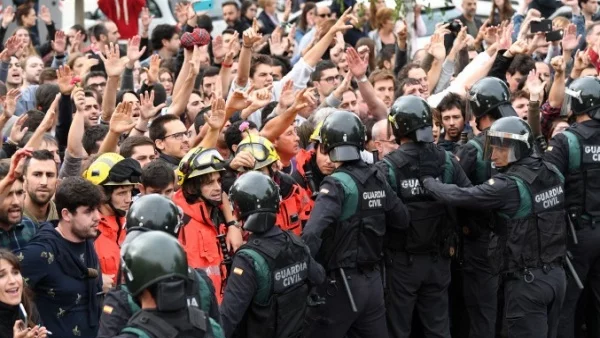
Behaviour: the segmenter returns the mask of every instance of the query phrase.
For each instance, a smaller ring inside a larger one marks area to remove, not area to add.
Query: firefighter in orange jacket
[[[275,183],[279,186],[281,198],[280,206],[276,221],[276,225],[285,231],[291,231],[300,237],[304,225],[308,219],[309,215],[306,211],[309,205],[310,199],[305,190],[299,185],[294,180],[291,176],[277,170],[277,163],[280,159],[273,145],[267,138],[253,134],[248,134],[238,145],[236,153],[247,152],[253,155],[255,160],[255,164],[253,168],[245,168],[248,170],[255,170],[260,171],[272,178]]]
[[[329,175],[333,172],[335,168],[328,155],[321,152],[321,146],[320,131],[322,123],[319,123],[313,132],[310,137],[312,149],[309,150],[301,149],[296,156],[296,169],[292,176],[297,183],[304,188],[307,193],[311,198],[308,206],[306,209],[309,214],[314,204],[314,199],[317,196],[319,187],[324,177]]]
[[[116,153],[105,153],[98,157],[83,174],[84,178],[94,184],[102,187],[105,199],[100,207],[101,219],[98,226],[99,234],[94,243],[103,275],[103,280],[106,287],[110,287],[116,280],[116,276],[120,262],[120,247],[125,237],[126,232],[124,228],[125,215],[132,201],[132,192],[134,185],[138,182],[142,171],[139,162],[131,158],[125,158]]]
[[[221,174],[225,167],[225,161],[216,149],[192,148],[182,160],[177,170],[178,184],[182,187],[173,195],[173,200],[182,210],[184,214],[183,221],[185,226],[181,230],[179,234],[179,240],[186,251],[189,267],[204,269],[214,284],[218,301],[221,301],[224,284],[231,261],[231,255],[242,243],[242,232],[238,223],[234,220],[231,205],[221,187]]]

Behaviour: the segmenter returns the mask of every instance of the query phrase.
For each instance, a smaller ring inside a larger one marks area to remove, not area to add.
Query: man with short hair
[[[444,131],[444,139],[438,141],[438,145],[449,151],[453,151],[456,144],[459,141],[461,134],[465,128],[466,121],[465,116],[466,105],[460,96],[454,93],[448,93],[438,105],[438,109],[440,112],[441,120]]]
[[[226,1],[222,3],[223,19],[226,23],[228,27],[233,29],[237,31],[241,37],[246,29],[251,28],[247,21],[240,20],[240,10],[239,5],[237,1]]]
[[[24,187],[26,192],[24,204],[24,216],[28,218],[37,225],[46,222],[54,221],[59,219],[55,204],[52,199],[56,191],[58,180],[58,168],[53,155],[49,150],[38,150],[33,152],[25,162],[24,169]]]
[[[200,89],[203,94],[204,99],[206,105],[210,105],[210,100],[216,88],[217,83],[219,78],[219,68],[211,66],[203,70],[200,83]]]
[[[377,151],[378,159],[381,159],[394,150],[398,149],[398,145],[394,136],[388,120],[387,119],[383,119],[378,121],[373,125],[371,133],[374,147]]]
[[[395,89],[396,87],[395,78],[392,72],[385,70],[375,70],[369,77],[369,81],[372,85],[378,98],[382,100],[388,109],[391,107],[394,102],[395,96]]]
[[[476,17],[477,4],[477,0],[463,0],[461,5],[463,14],[454,19],[456,20],[460,20],[463,26],[467,26],[467,33],[473,37],[477,37],[479,29],[482,25],[481,20]]]
[[[34,293],[40,317],[46,327],[54,336],[67,338],[84,337],[96,337],[100,313],[100,299],[98,295],[102,290],[102,282],[99,261],[95,251],[93,242],[98,234],[98,223],[100,219],[98,208],[102,199],[102,195],[98,187],[80,177],[67,177],[61,183],[56,192],[55,202],[59,215],[58,223],[43,223],[35,237],[18,253],[21,263],[21,272],[29,287]]]
[[[169,164],[172,169],[176,169],[178,166],[181,160],[190,149],[190,134],[181,120],[176,115],[163,115],[156,118],[149,127],[149,136],[153,141],[157,150],[160,153],[159,158]]]
[[[531,56],[523,54],[519,54],[514,57],[507,70],[505,75],[506,77],[506,81],[509,86],[510,92],[514,93],[521,88],[527,76],[531,70],[535,69],[535,63]]]
[[[143,168],[139,188],[141,195],[154,194],[159,194],[171,199],[174,193],[175,176],[173,171],[164,161],[153,161]]]
[[[154,146],[154,142],[149,138],[145,136],[129,136],[121,143],[120,148],[120,155],[126,158],[132,158],[139,162],[140,166],[143,168],[148,164],[156,159],[157,157],[156,151]]]
[[[102,95],[106,87],[107,80],[106,73],[99,71],[92,71],[85,76],[84,83],[84,88],[93,90]]]
[[[152,35],[150,41],[154,53],[158,54],[163,62],[166,60],[170,60],[176,56],[181,44],[180,37],[176,26],[167,24],[162,24],[156,26],[152,31]],[[141,62],[143,66],[149,65],[149,58]]]
[[[338,69],[332,61],[328,60],[323,60],[316,64],[315,71],[311,75],[311,80],[313,85],[316,89],[321,102],[325,100],[340,84],[342,80],[341,76]]]
[[[1,183],[5,190],[1,192],[3,197],[0,203],[0,247],[9,249],[13,251],[21,249],[33,238],[37,231],[36,225],[29,219],[23,216],[23,206],[25,194],[23,187],[23,179],[15,172],[18,161],[27,156],[27,152],[23,148],[14,154],[12,160],[13,163],[9,166],[7,162],[0,162],[0,176],[2,179]]]

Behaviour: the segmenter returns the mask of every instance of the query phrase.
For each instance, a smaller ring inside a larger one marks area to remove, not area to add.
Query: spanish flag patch
[[[103,310],[103,312],[107,314],[111,314],[113,311],[113,307],[106,305],[104,305]]]

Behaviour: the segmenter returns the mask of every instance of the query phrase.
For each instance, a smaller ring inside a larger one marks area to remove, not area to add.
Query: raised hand
[[[583,51],[579,50],[576,54],[574,62],[573,69],[577,71],[581,71],[589,66],[590,62],[590,59],[587,50]]]
[[[40,9],[39,18],[47,25],[51,25],[52,23],[52,19],[50,11],[47,6],[42,5]]]
[[[108,77],[120,77],[123,72],[128,61],[128,57],[120,58],[120,52],[118,44],[110,43],[110,46],[105,46],[105,51],[106,57],[102,53],[98,54],[102,60],[104,64],[106,72]]]
[[[251,27],[247,29],[243,32],[243,46],[246,48],[252,48],[254,45],[262,40],[262,34],[259,33],[259,27],[256,18],[254,18],[253,22]]]
[[[571,51],[575,50],[578,46],[581,39],[581,36],[577,36],[577,29],[575,24],[569,24],[565,30],[564,31],[562,42],[562,46],[563,50],[570,51]]]
[[[225,100],[221,98],[216,98],[211,101],[211,110],[210,117],[206,112],[204,116],[205,120],[209,127],[213,130],[219,130],[224,126],[226,114],[225,109]]]
[[[73,73],[68,65],[64,66],[60,66],[56,72],[57,76],[57,83],[59,87],[60,92],[65,95],[70,95],[75,85],[72,80],[73,80]]]
[[[339,86],[339,87],[334,90],[334,96],[339,99],[341,99],[343,95],[343,93],[350,89],[351,88],[352,72],[347,72]]]
[[[182,26],[186,23],[187,19],[187,9],[186,5],[185,5],[180,2],[177,2],[175,8],[175,14],[177,21],[177,23],[181,26]]]
[[[22,43],[18,37],[16,36],[12,36],[6,41],[5,45],[5,49],[7,52],[9,57],[12,56],[16,55],[22,45]]]
[[[23,173],[23,169],[25,160],[32,155],[33,149],[29,148],[23,148],[16,151],[11,158],[11,164],[10,162],[9,172],[7,176],[13,181],[20,177],[22,177]]]
[[[140,100],[141,118],[147,121],[157,115],[160,110],[166,106],[166,104],[162,103],[157,106],[154,106],[155,95],[153,90],[148,93],[140,93]]]
[[[348,66],[350,71],[356,79],[360,79],[366,74],[368,67],[368,56],[362,59],[359,53],[352,47],[347,48],[347,58]]]
[[[249,96],[251,103],[250,107],[254,108],[253,110],[255,111],[264,107],[272,101],[272,89],[270,85],[269,87],[263,88],[259,90],[253,91]]]
[[[280,93],[279,103],[282,107],[287,108],[291,106],[294,102],[295,95],[294,94],[294,85],[292,80],[287,80],[282,87],[281,94]]]
[[[226,103],[226,109],[230,111],[242,111],[250,106],[251,102],[248,98],[247,93],[239,90],[236,90],[228,96]]]
[[[446,56],[446,51],[444,45],[444,37],[443,33],[434,33],[434,35],[432,36],[430,45],[428,49],[428,51],[435,59],[439,61],[444,59]]]
[[[531,98],[536,101],[541,97],[543,93],[546,86],[546,82],[542,82],[539,77],[535,69],[532,69],[528,75],[526,85],[529,90]]]
[[[18,120],[16,121],[11,129],[9,137],[10,141],[14,142],[18,144],[23,138],[27,132],[28,131],[28,127],[23,127],[24,123],[28,120],[28,115],[24,114],[24,115],[20,116]]]
[[[138,61],[144,53],[146,49],[146,46],[144,46],[140,49],[141,40],[140,36],[137,35],[132,38],[128,40],[127,51],[127,56],[129,59],[129,66],[132,68],[136,61]]]
[[[40,128],[43,130],[47,131],[51,130],[54,126],[55,125],[58,108],[58,105],[61,95],[60,93],[55,96],[55,98],[47,112],[45,114],[43,119],[38,128]]]
[[[278,56],[279,56],[283,55],[286,50],[286,45],[285,47],[282,40],[281,32],[281,28],[279,25],[273,32],[269,38],[270,47],[271,55]]]
[[[150,12],[148,8],[147,7],[143,7],[145,8],[142,8],[142,12],[140,14],[141,23],[143,28],[145,32],[148,32],[149,27],[151,22],[154,17],[155,16],[150,15]],[[180,3],[176,4],[179,5],[179,4]]]
[[[79,87],[78,87],[73,90],[72,95],[71,93],[76,109],[76,113],[84,113],[85,109],[85,94],[83,89]]]
[[[287,109],[298,113],[305,109],[309,108],[316,105],[317,101],[314,95],[315,88],[304,88],[296,94],[295,100],[293,105]]]
[[[333,33],[335,36],[335,33],[340,32],[344,32],[349,29],[353,27],[351,24],[346,24],[346,22],[351,21],[357,21],[357,19],[352,13],[352,6],[345,11],[331,28],[329,32]]]
[[[54,51],[57,55],[64,55],[67,47],[67,38],[64,32],[60,30],[56,31],[54,41],[51,41],[51,46]]]
[[[70,42],[69,48],[68,50],[69,54],[73,54],[79,52],[82,44],[83,42],[83,36],[80,31],[76,31],[75,35],[73,37]]]
[[[112,114],[109,126],[110,131],[116,134],[120,134],[127,133],[135,127],[135,123],[132,118],[132,110],[133,102],[120,102],[117,106],[113,114]]]
[[[4,115],[9,119],[13,116],[16,110],[16,105],[18,101],[18,100],[21,96],[21,93],[19,89],[12,89],[8,91],[4,104],[4,108],[3,115]]]
[[[150,58],[149,67],[147,73],[147,85],[151,85],[158,82],[158,80],[160,65],[161,60],[159,55],[157,54],[153,54]]]
[[[519,54],[523,54],[527,52],[528,48],[527,42],[523,40],[517,40],[517,41],[513,43],[510,47],[508,51],[512,56],[515,56]]]
[[[7,6],[4,10],[2,14],[2,27],[6,29],[14,19],[15,17],[15,11],[13,6]]]
[[[202,62],[201,61],[202,59],[201,50],[198,46],[194,46],[193,52],[191,57],[188,62],[189,62],[192,68],[192,70],[188,76],[195,76],[199,73],[201,66]]]
[[[565,72],[566,68],[566,64],[562,55],[558,55],[560,56],[556,56],[551,59],[551,65],[553,68],[556,74],[562,74]]]

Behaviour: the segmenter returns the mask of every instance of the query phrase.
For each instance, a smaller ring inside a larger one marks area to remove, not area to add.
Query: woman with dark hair
[[[6,249],[0,248],[0,337],[27,338],[33,337],[46,338],[48,332],[45,327],[38,327],[40,320],[38,313],[29,290],[25,288],[18,258],[12,253]],[[25,313],[21,311],[21,306]]]
[[[514,9],[513,9],[509,0],[492,0],[492,9],[490,15],[491,21],[489,26],[495,26],[500,25],[503,21],[507,20],[511,20],[514,13]]]
[[[257,15],[257,5],[255,1],[249,0],[247,0],[242,3],[241,10],[241,20],[247,24],[247,25],[251,26],[254,19]]]
[[[302,11],[298,26],[297,25],[295,39],[298,44],[302,38],[314,25],[314,18],[316,14],[316,6],[314,2],[306,2]]]

